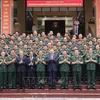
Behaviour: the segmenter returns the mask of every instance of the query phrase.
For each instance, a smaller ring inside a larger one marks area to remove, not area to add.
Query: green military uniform
[[[24,38],[22,39],[23,45],[27,44],[26,38]]]
[[[6,44],[9,45],[9,41],[11,41],[11,39],[10,38],[6,38],[5,41]]]
[[[16,51],[15,49],[15,53],[17,57],[19,53],[19,52],[18,48]]]
[[[42,50],[43,50],[43,46],[39,46],[38,44],[37,53]]]
[[[96,47],[97,43],[96,41],[94,44],[93,42],[94,48],[95,46]],[[96,49],[96,48],[95,48],[95,49]]]
[[[38,50],[36,49],[34,49],[32,50],[35,56],[39,55],[38,54]]]
[[[80,45],[78,48],[80,52],[80,56],[81,55],[83,54],[82,50],[84,49],[83,45]]]
[[[0,57],[0,62],[2,62],[2,64],[0,66],[0,88],[3,89],[1,88],[6,88],[7,80],[7,67],[4,62],[5,58]]]
[[[74,50],[71,50],[71,55],[74,56]]]
[[[97,57],[97,62],[100,66],[100,55],[99,57],[100,53],[100,50],[94,50],[94,53]]]
[[[69,70],[69,66],[66,62],[62,62],[64,63],[60,64],[60,70],[59,68],[61,75],[61,88],[64,89],[68,88],[68,78],[69,72],[70,68]],[[70,61],[70,57],[66,56],[65,58],[62,54],[60,57],[59,55],[59,62],[64,61],[64,59],[68,59],[66,60]]]
[[[24,55],[27,56],[28,56],[30,51],[27,49],[25,49],[23,48]]]
[[[91,62],[86,63],[87,77],[87,87],[89,90],[90,86],[90,82],[92,79],[92,88],[95,88],[95,76],[96,64],[94,62],[90,61]],[[91,57],[92,59],[97,61],[97,57],[93,54],[92,55],[88,54],[87,53],[85,60],[89,60]]]
[[[15,88],[16,86],[16,72],[15,65],[16,64],[12,63],[8,65],[7,64],[8,70],[8,84],[9,88]],[[12,61],[15,57],[9,56],[6,58],[6,62]]]
[[[94,39],[91,37],[89,38],[87,38],[87,42],[92,41]]]
[[[37,76],[38,88],[41,89],[39,88],[44,88],[44,85],[45,81],[44,83],[45,79],[45,66],[42,62],[38,62],[37,66],[36,67]],[[37,59],[43,59],[41,60],[45,62],[45,57],[41,56],[43,57],[39,57],[38,55]]]
[[[44,55],[45,59],[49,54],[48,49],[47,51],[42,51]]]
[[[88,46],[88,49],[92,48],[94,51],[95,47],[93,44],[92,46]]]
[[[21,49],[23,52],[23,46],[19,46],[18,50],[19,48],[19,52]]]
[[[60,52],[58,50],[54,52],[56,53],[54,54],[59,55]]]
[[[67,46],[67,51],[68,55],[72,55],[72,47]]]
[[[81,87],[81,80],[82,68],[81,64],[75,63],[77,64],[73,64],[72,66],[73,80],[74,89],[76,89],[77,87],[77,80],[78,82],[78,88],[82,88]],[[81,55],[80,54],[77,58],[74,54],[74,56],[72,56],[72,62],[76,62],[77,60],[81,62],[83,62],[83,59]]]
[[[96,80],[99,80],[100,78],[100,50],[94,50],[94,54],[97,56],[97,60],[96,69]]]

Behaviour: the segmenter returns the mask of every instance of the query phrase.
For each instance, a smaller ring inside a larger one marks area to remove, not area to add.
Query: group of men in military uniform
[[[45,88],[45,84],[48,83],[49,89],[54,89],[56,88],[56,84],[60,79],[61,89],[68,89],[68,85],[69,81],[73,81],[73,89],[82,89],[81,87],[81,83],[86,77],[87,85],[87,89],[91,88],[96,89],[95,82],[97,78],[97,81],[100,77],[100,71],[99,73],[100,67],[100,39],[93,38],[90,33],[85,37],[83,37],[80,33],[77,38],[75,34],[71,37],[68,33],[63,36],[62,37],[60,33],[57,33],[57,36],[54,36],[52,31],[50,31],[47,36],[43,31],[41,34],[37,34],[35,30],[33,34],[26,35],[24,32],[20,37],[18,32],[17,32],[12,35],[7,35],[7,36],[3,34],[0,36],[0,88],[3,89],[10,88],[8,89],[13,89],[17,88],[20,89],[24,89],[27,82],[28,88],[32,89],[36,88],[36,84],[38,89],[43,89]],[[91,82],[92,80],[92,84],[90,84]],[[68,74],[72,73],[71,74],[71,75]]]

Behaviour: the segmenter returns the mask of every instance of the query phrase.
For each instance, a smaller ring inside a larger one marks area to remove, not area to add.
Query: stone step
[[[73,89],[65,90],[59,90],[61,89],[51,90],[47,89],[43,90],[34,89],[30,89],[20,90],[13,89],[9,90],[4,90],[0,91],[0,98],[29,98],[27,97],[34,98],[32,97],[36,98],[40,98],[40,97],[45,98],[49,98],[53,97],[51,98],[57,97],[55,98],[60,97],[58,98],[62,97],[61,98],[67,97],[65,98],[83,98],[81,97],[86,98],[100,98],[100,89],[94,90],[90,89],[90,90],[85,89],[81,90],[71,90]]]

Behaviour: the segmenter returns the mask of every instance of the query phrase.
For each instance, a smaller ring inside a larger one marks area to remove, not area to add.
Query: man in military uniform
[[[72,58],[72,70],[73,76],[73,80],[74,88],[73,86],[74,90],[78,88],[79,89],[81,89],[81,79],[82,69],[81,64],[83,64],[83,59],[81,55],[79,55],[79,51],[77,50],[75,50],[75,54]],[[78,82],[78,87],[77,85]]]
[[[90,32],[87,36],[87,41],[89,42],[90,40],[91,42],[93,38],[91,33]]]
[[[6,58],[5,62],[8,68],[8,87],[9,89],[14,88],[16,88],[16,74],[15,61],[16,59],[14,50],[11,50],[10,55]]]
[[[97,56],[96,71],[96,80],[100,80],[100,49],[99,45],[96,45],[96,48],[93,53]]]
[[[97,40],[98,39],[94,38],[93,38],[92,42],[93,40],[93,45],[96,46],[97,44]]]
[[[61,80],[61,89],[68,89],[68,81],[69,69],[70,71],[69,67],[70,61],[70,57],[68,56],[66,51],[63,51],[62,55],[59,56],[59,62],[60,66]]]
[[[7,67],[5,63],[5,60],[6,56],[5,58],[6,53],[2,51],[1,53],[0,62],[0,89],[4,89],[2,88],[6,89],[7,83]]]
[[[44,83],[45,79],[45,65],[46,63],[44,55],[43,57],[43,52],[41,51],[39,51],[39,55],[37,56],[36,65],[37,79],[38,85],[38,89],[44,89],[44,85],[45,81]]]
[[[85,59],[87,60],[85,60],[86,64],[87,76],[87,89],[90,89],[90,83],[92,79],[92,88],[95,89],[96,89],[95,84],[95,72],[96,68],[97,58],[95,54],[93,54],[93,51],[91,47],[89,50],[89,53],[87,54]]]
[[[23,47],[23,51],[25,56],[28,56],[29,54],[28,46],[25,44]]]
[[[96,46],[94,46],[92,41],[89,41],[88,45],[88,49],[92,48],[94,51],[95,47]]]

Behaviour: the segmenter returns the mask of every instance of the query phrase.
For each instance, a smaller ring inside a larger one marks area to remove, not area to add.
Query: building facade
[[[0,19],[1,26],[0,28],[1,34],[11,34],[15,32],[16,31],[30,33],[32,32],[32,25],[35,23],[38,28],[39,32],[45,31],[45,21],[48,20],[65,20],[65,32],[69,32],[72,28],[73,30],[73,25],[74,21],[78,18],[80,21],[84,21],[84,25],[85,33],[86,35],[88,32],[88,23],[90,19],[96,19],[96,23],[100,22],[99,21],[98,14],[99,5],[98,7],[99,1],[100,0],[83,0],[83,5],[81,6],[62,6],[58,4],[57,6],[53,7],[49,5],[44,7],[43,5],[41,6],[37,6],[31,5],[33,6],[28,6],[28,4],[27,0],[0,0],[0,10],[1,8]],[[99,25],[97,25],[96,30],[98,30],[99,26],[98,28]],[[6,32],[9,31],[8,33]],[[98,31],[96,31],[97,32],[98,34]],[[49,1],[51,0],[47,0]],[[8,26],[10,27],[7,27]]]

